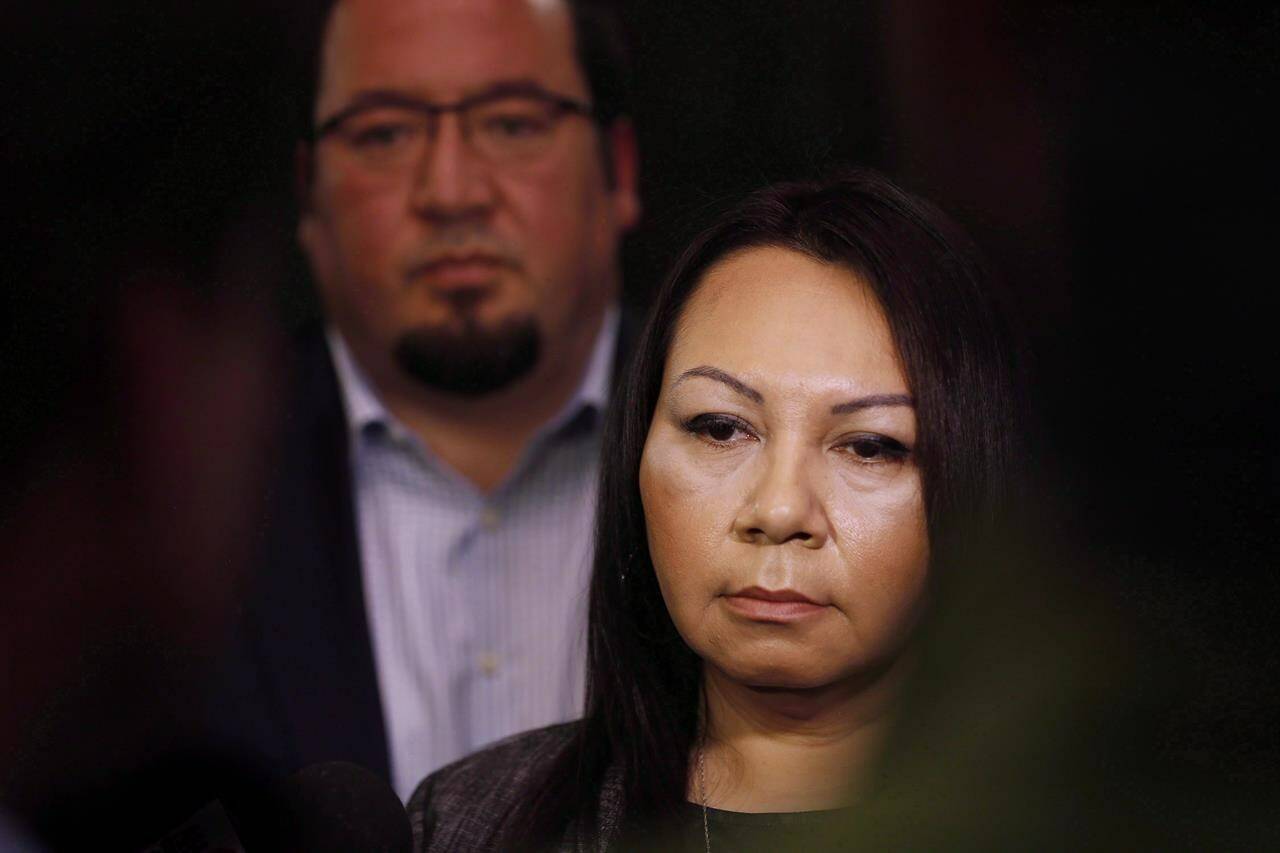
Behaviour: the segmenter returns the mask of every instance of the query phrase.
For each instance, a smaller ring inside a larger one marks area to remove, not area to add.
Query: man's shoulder
[[[297,407],[308,408],[322,402],[327,410],[340,413],[340,392],[327,332],[321,323],[308,323],[290,330],[283,355],[287,415],[295,415]]]
[[[528,790],[542,778],[550,766],[569,744],[579,729],[580,723],[575,721],[526,732],[505,739],[436,771],[420,784],[407,805],[418,849],[472,849],[482,847],[495,836],[503,818]]]

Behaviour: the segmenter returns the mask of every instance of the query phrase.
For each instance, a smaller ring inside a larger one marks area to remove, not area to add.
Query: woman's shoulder
[[[549,766],[571,741],[580,725],[577,721],[526,732],[507,738],[432,773],[418,786],[407,806],[417,850],[485,849],[492,843],[503,817],[544,774]]]

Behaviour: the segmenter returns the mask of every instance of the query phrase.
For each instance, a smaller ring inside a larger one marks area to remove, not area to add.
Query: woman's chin
[[[758,690],[793,691],[812,691],[825,687],[840,679],[840,673],[815,665],[814,659],[805,660],[798,655],[795,659],[772,657],[761,659],[740,659],[724,663],[712,662],[732,683]]]
[[[879,681],[895,669],[902,654],[868,654],[864,651],[850,655],[847,644],[842,646],[843,655],[829,646],[795,643],[769,643],[753,647],[749,644],[737,645],[731,655],[708,649],[700,655],[720,677],[735,685],[765,691],[796,691],[819,692],[832,688],[862,690]]]

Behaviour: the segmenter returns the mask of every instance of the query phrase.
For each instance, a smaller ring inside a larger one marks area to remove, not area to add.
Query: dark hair
[[[576,58],[586,80],[597,120],[606,128],[631,112],[632,68],[626,33],[614,0],[566,0],[573,28]],[[312,132],[313,112],[319,90],[323,45],[329,19],[339,0],[322,0],[301,27],[306,35],[302,45],[302,63],[300,69],[305,88],[299,119],[299,138],[308,138]]]
[[[710,267],[732,253],[749,247],[778,246],[850,269],[868,284],[884,309],[914,398],[919,426],[917,447],[935,572],[946,562],[951,529],[996,517],[1010,473],[1014,430],[1013,378],[1008,337],[993,307],[975,248],[962,230],[935,207],[869,171],[852,171],[825,182],[774,185],[753,194],[699,236],[679,260],[661,290],[606,428],[589,623],[588,682],[585,717],[573,740],[540,784],[533,786],[507,826],[521,833],[518,846],[553,843],[568,831],[592,835],[605,772],[620,774],[624,813],[621,831],[638,831],[676,816],[685,798],[690,752],[697,734],[701,663],[679,636],[662,599],[650,559],[638,483],[640,461],[669,350],[682,310]]]

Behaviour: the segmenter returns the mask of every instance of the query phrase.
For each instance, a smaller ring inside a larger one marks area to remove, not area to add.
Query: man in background
[[[228,690],[216,697],[225,728],[284,772],[319,760],[351,760],[387,775],[404,798],[427,773],[497,738],[579,714],[597,452],[620,335],[618,241],[639,215],[636,142],[625,116],[623,56],[609,14],[589,4],[508,0],[339,0],[324,29],[310,134],[298,153],[302,208],[298,236],[318,287],[327,327],[302,344],[262,566],[241,620]]]

